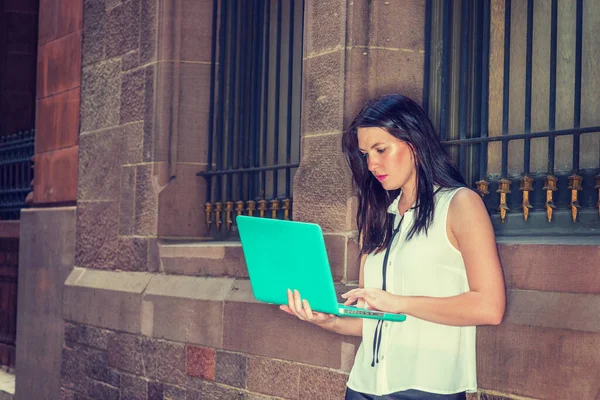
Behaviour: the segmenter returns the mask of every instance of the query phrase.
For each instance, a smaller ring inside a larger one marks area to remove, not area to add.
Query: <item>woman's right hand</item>
[[[293,315],[300,319],[317,325],[326,328],[331,328],[337,318],[337,316],[330,314],[312,311],[307,300],[301,298],[300,294],[296,289],[292,292],[289,288],[287,293],[288,299],[288,305],[281,305],[280,309],[291,315]]]

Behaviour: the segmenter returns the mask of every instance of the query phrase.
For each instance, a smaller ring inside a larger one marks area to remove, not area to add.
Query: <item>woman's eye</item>
[[[368,153],[361,153],[361,158],[366,159],[368,157]]]
[[[385,152],[385,148],[381,148],[383,149],[377,149],[377,151],[380,155],[381,154]]]

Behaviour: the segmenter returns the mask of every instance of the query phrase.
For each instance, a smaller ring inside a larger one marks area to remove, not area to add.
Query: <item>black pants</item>
[[[466,393],[464,392],[452,394],[437,394],[414,390],[409,390],[392,393],[387,395],[379,396],[361,393],[354,391],[350,388],[346,388],[345,400],[466,400]]]

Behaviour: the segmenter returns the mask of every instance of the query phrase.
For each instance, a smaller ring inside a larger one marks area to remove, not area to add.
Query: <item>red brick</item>
[[[197,377],[208,380],[215,380],[215,355],[216,353],[214,349],[194,346],[187,346],[186,363],[186,371],[187,375]]]
[[[82,32],[78,30],[59,39],[50,42],[40,46],[38,54],[38,64],[37,99],[41,98],[81,86],[81,64]]]
[[[56,38],[58,11],[59,5],[58,7],[59,0],[40,0],[39,9],[39,16],[40,14],[38,29],[38,43],[42,45]]]
[[[37,153],[49,151],[72,146],[78,144],[79,128],[80,94],[80,89],[76,88],[71,90],[46,98],[37,101],[36,130],[36,137],[35,144]]]
[[[34,198],[34,203],[39,204],[58,203],[71,202],[76,201],[77,195],[77,176],[78,154],[79,145],[63,149],[36,154],[35,159]]]

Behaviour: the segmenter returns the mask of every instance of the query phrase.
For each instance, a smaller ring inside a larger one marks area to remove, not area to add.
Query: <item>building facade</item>
[[[328,333],[253,299],[240,245],[234,240],[211,240],[218,220],[222,230],[234,230],[235,198],[212,198],[222,170],[234,168],[246,142],[231,133],[222,140],[241,140],[218,170],[218,111],[220,70],[233,58],[231,51],[219,63],[214,56],[235,39],[216,40],[223,26],[237,21],[211,0],[76,0],[40,2],[37,86],[35,177],[32,205],[21,212],[16,378],[17,399],[205,399],[340,399],[360,340]],[[323,228],[334,280],[341,291],[358,282],[358,244],[354,218],[357,204],[349,171],[341,153],[341,134],[367,98],[396,91],[422,102],[425,92],[431,109],[437,107],[424,82],[429,53],[430,1],[306,0],[298,13],[288,6],[291,23],[275,25],[302,34],[301,85],[301,115],[295,123],[291,110],[285,117],[300,127],[296,146],[300,156],[293,171],[293,201],[287,210],[278,193],[243,199],[241,213],[249,213],[249,201],[256,201],[256,213],[319,223]],[[597,131],[582,138],[586,188],[578,226],[567,226],[567,236],[551,236],[537,226],[524,237],[503,233],[501,219],[523,219],[522,212],[513,210],[506,218],[492,210],[499,234],[498,244],[508,290],[508,312],[500,327],[478,327],[478,370],[480,398],[594,398],[599,394],[600,347],[600,252],[597,196],[593,174],[598,174],[600,135]],[[491,35],[489,97],[490,120],[497,120],[497,51],[510,0],[488,2]],[[588,36],[600,30],[599,2],[583,1]],[[490,144],[489,183],[502,179],[502,154]],[[516,177],[517,190],[503,192],[500,182],[485,198],[501,206],[503,195],[522,203]],[[592,69],[582,78],[588,87],[600,87],[596,73]],[[585,66],[600,58],[598,46],[584,53]],[[556,211],[553,229],[563,216],[572,217],[572,207]],[[584,193],[565,184],[556,193]],[[516,16],[527,1],[511,1]],[[262,1],[224,3],[265,7]],[[512,168],[514,162],[521,154],[506,157]],[[238,39],[246,33],[242,24],[236,34]],[[558,143],[558,154],[570,146]],[[298,77],[291,66],[287,77]],[[269,99],[267,90],[254,92]],[[587,126],[600,125],[593,117]],[[248,88],[257,75],[249,75]],[[274,11],[280,2],[270,1]]]

